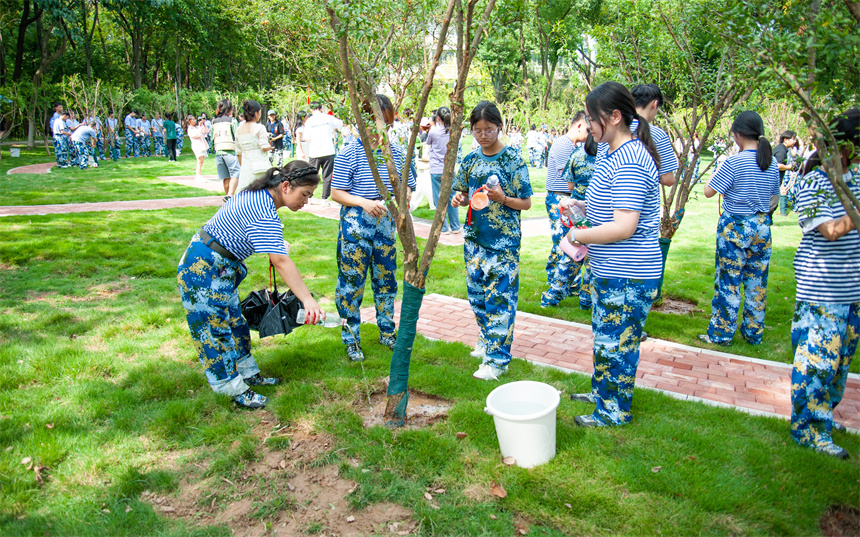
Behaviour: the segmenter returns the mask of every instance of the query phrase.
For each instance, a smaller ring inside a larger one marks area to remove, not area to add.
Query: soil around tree
[[[699,308],[697,303],[689,300],[668,298],[669,297],[663,297],[662,302],[659,306],[653,306],[652,311],[669,314],[684,315],[692,316],[695,313],[700,313],[705,311]]]
[[[453,403],[437,396],[410,389],[406,413],[405,424],[397,429],[422,429],[446,420]],[[379,380],[378,386],[372,393],[363,395],[354,405],[357,412],[361,417],[365,427],[385,426],[384,414],[387,400],[388,376]]]
[[[821,533],[824,537],[856,537],[860,536],[860,510],[856,507],[848,505],[833,505],[823,514],[820,520],[819,525]]]

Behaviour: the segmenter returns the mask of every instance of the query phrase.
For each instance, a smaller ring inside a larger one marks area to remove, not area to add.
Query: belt
[[[548,193],[557,195],[561,195],[570,196],[571,194],[570,192],[560,191],[548,191]]]
[[[216,239],[206,232],[201,228],[198,233],[201,238],[208,247],[214,251],[227,258],[234,261],[238,261],[238,258],[218,243]]]

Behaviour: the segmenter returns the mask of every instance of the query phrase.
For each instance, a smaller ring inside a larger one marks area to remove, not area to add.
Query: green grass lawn
[[[286,481],[248,476],[269,449],[284,449],[292,436],[311,431],[332,438],[324,456],[308,465],[334,464],[341,476],[358,484],[348,498],[355,510],[379,502],[393,502],[412,510],[421,535],[510,535],[525,524],[531,535],[818,535],[819,520],[831,504],[859,505],[857,456],[845,463],[793,445],[786,421],[676,400],[653,391],[637,390],[632,424],[612,430],[579,429],[572,419],[591,407],[563,399],[558,411],[557,457],[532,471],[502,464],[492,422],[483,411],[486,396],[496,385],[469,378],[476,365],[467,346],[416,339],[410,388],[452,401],[448,419],[421,430],[389,431],[380,427],[364,428],[357,414],[369,384],[387,375],[390,353],[375,343],[377,328],[362,326],[367,358],[363,368],[347,362],[337,331],[313,327],[255,342],[254,353],[264,371],[284,378],[282,386],[262,389],[279,424],[290,425],[288,437],[260,435],[260,413],[239,411],[208,388],[189,337],[175,282],[176,265],[193,232],[215,212],[216,208],[187,208],[160,211],[99,213],[3,218],[0,239],[0,443],[0,535],[231,535],[226,525],[196,527],[193,518],[178,519],[162,513],[140,497],[144,490],[176,497],[194,483],[221,483],[200,505],[201,512],[247,498],[254,506],[250,518],[270,524],[279,510],[303,509],[291,503]],[[693,201],[669,254],[666,295],[691,300],[707,311],[712,287],[716,201]],[[760,349],[736,342],[731,351],[789,362],[788,336],[794,290],[790,259],[799,236],[794,219],[776,217],[766,339]],[[308,284],[329,311],[333,311],[337,222],[282,210],[286,239]],[[553,310],[540,310],[537,300],[545,284],[543,270],[549,239],[531,237],[523,242],[520,310],[588,322],[574,299]],[[461,248],[440,246],[428,279],[427,291],[466,298]],[[691,344],[707,323],[706,312],[682,319],[654,312],[647,324],[652,335]],[[547,382],[568,393],[589,389],[589,378],[518,362],[502,382],[529,379]],[[263,286],[267,280],[265,256],[253,256],[240,295]],[[155,166],[129,179],[152,198],[149,178],[165,172]],[[108,168],[83,172],[71,169],[68,178],[110,182]],[[835,433],[835,440],[855,455],[860,451],[860,436]],[[487,492],[494,481],[505,487],[508,497],[499,500]],[[434,498],[437,510],[422,496],[428,487],[447,490]],[[49,174],[40,188],[57,188],[62,176]],[[325,526],[309,525],[303,534],[327,533]]]

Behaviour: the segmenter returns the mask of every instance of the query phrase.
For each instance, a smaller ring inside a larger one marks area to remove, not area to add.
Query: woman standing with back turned
[[[586,120],[595,141],[608,144],[608,150],[598,163],[587,188],[585,202],[574,201],[585,213],[593,228],[571,228],[567,236],[571,243],[587,244],[592,274],[592,328],[594,336],[592,393],[572,394],[571,400],[596,403],[596,410],[590,415],[575,416],[575,423],[585,427],[622,425],[632,420],[631,409],[642,332],[657,291],[662,259],[658,242],[660,205],[658,172],[660,159],[646,119],[638,115],[633,97],[626,87],[616,82],[607,82],[595,88],[586,97]],[[634,120],[639,120],[635,133],[630,130]]]
[[[740,333],[749,344],[759,345],[763,337],[769,262],[771,255],[771,217],[768,213],[773,195],[778,197],[780,183],[777,161],[772,155],[771,145],[765,137],[763,120],[755,111],[745,111],[737,116],[731,128],[734,141],[742,150],[726,160],[704,188],[705,196],[709,198],[719,193],[723,196],[722,213],[717,225],[715,291],[712,303],[712,314],[707,333],[697,336],[704,342],[725,346],[731,344],[737,325],[741,296],[739,287],[744,286],[744,309]]]

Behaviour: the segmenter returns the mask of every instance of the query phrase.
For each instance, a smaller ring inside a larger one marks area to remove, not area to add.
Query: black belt
[[[570,196],[571,194],[570,192],[556,191],[548,191],[548,193],[558,195]]]
[[[201,228],[198,233],[201,238],[208,247],[222,256],[234,261],[238,261],[238,258],[217,242],[217,240]]]

